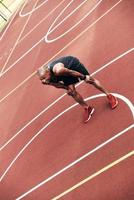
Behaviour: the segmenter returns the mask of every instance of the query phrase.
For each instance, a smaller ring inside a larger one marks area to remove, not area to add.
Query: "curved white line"
[[[66,1],[67,0],[62,0],[59,4],[48,13],[42,20],[38,23],[27,33],[22,37],[21,38],[18,42],[18,44],[19,44],[30,34],[43,22],[53,13],[56,9],[62,5],[62,3]]]
[[[52,31],[51,31],[47,34],[46,34],[45,38],[45,42],[50,43],[54,42],[64,36],[77,26],[79,24],[83,21],[83,17],[79,22],[77,22],[74,26],[64,33],[62,34],[58,37],[54,39],[50,40],[47,39],[47,35],[48,37],[49,33],[53,32],[54,29],[55,30],[57,27],[58,26],[62,23],[60,23],[53,29],[52,28]],[[87,28],[90,28],[98,21],[102,18],[108,13],[115,7],[120,3],[123,1],[121,0],[119,1],[112,7],[100,17]],[[97,4],[95,6],[91,11],[90,10],[88,15],[88,13],[84,16],[84,20],[93,10],[94,12],[94,10],[98,5],[99,7],[99,3],[100,4],[102,0]]]
[[[1,147],[1,150],[4,149],[5,145],[6,147],[8,143],[9,144],[17,135],[20,135],[18,134],[22,131],[32,123],[35,119],[41,115],[49,108],[65,96],[65,94],[60,97],[54,102],[44,110],[36,117],[34,118],[27,124],[22,128],[20,128],[22,129],[18,132],[8,141]],[[109,65],[122,57],[126,55],[134,50],[134,48],[131,49],[118,56],[114,59],[108,63],[103,66],[98,70],[91,75],[93,75],[100,71]]]
[[[26,128],[39,117],[43,114],[55,104],[63,98],[66,94],[66,93],[64,94],[57,99],[42,111],[35,117],[24,126],[12,137],[3,145],[0,147],[0,151],[2,150],[11,142]],[[92,76],[103,70],[110,65],[121,58],[129,53],[131,53],[134,49],[134,48],[132,49],[131,49],[120,55],[115,58],[106,64],[101,67],[97,70],[90,75]],[[80,82],[76,87],[77,87],[83,83],[84,82]]]
[[[21,11],[22,11],[28,2],[30,0],[25,0],[25,2],[20,10],[19,14]]]
[[[22,14],[22,9],[19,13],[19,16],[22,17],[24,17],[30,14],[30,15],[34,13],[32,12],[34,12],[41,7],[46,3],[49,1],[47,0],[44,1],[44,2],[39,5],[35,8],[28,12],[24,14]],[[23,7],[23,9],[24,9],[24,8]]]
[[[65,21],[71,16],[87,2],[89,0],[86,0],[82,3],[67,16],[59,23],[52,29],[52,28],[56,22],[59,18],[71,4],[73,0],[62,10],[62,11],[54,21],[50,27],[47,33],[46,32],[45,41],[46,43],[50,43],[54,42],[59,39],[66,35],[68,33],[76,27],[85,19],[98,7],[103,0],[101,0],[96,4],[94,6],[86,15],[73,26],[67,31],[62,34],[58,37],[54,39],[50,40],[48,38],[49,35],[56,29]]]
[[[56,57],[54,56],[56,56],[64,50],[69,46],[75,41],[79,38],[87,31],[92,27],[105,16],[115,8],[118,4],[122,2],[122,0],[119,1],[113,6],[109,9],[102,15],[96,20],[91,24],[83,31],[70,42],[61,50],[57,53],[50,59],[49,60],[46,64],[54,58]],[[37,43],[33,45],[34,46],[27,51],[18,59],[9,67],[8,68],[8,69],[4,71],[1,75],[2,76],[7,73],[10,69],[12,69],[14,65],[15,65],[20,61],[30,52],[37,46],[41,43],[40,42],[44,40],[45,38],[45,36],[41,38]]]
[[[7,26],[0,39],[1,41],[9,28],[16,15],[20,8],[21,7],[18,7],[13,16],[12,17],[12,18]],[[27,2],[29,0],[25,0],[24,4],[22,5],[22,9],[23,7]]]
[[[24,30],[25,26],[24,25],[23,31],[22,30],[13,48],[11,53],[10,54],[3,67],[1,71],[1,76],[0,74],[1,77],[7,72],[15,65],[13,64],[8,68],[4,71],[5,68],[10,58],[14,51],[16,46],[17,46],[18,42]],[[34,48],[40,43],[42,39],[44,39],[45,35],[39,42],[39,43],[37,43],[30,49],[26,52],[26,56],[28,52],[29,52]],[[33,7],[35,7],[38,1],[39,0],[37,0]],[[26,23],[26,26],[27,24],[29,21],[29,19]],[[21,57],[19,59],[23,57],[21,55]],[[31,16],[30,14],[29,18]],[[22,10],[24,7],[23,5],[23,7]],[[73,1],[75,0],[71,0]],[[66,7],[65,8],[66,10]]]
[[[20,33],[19,34],[19,35],[13,47],[11,52],[8,57],[2,69],[1,68],[0,77],[4,76],[2,75],[6,73],[4,72],[6,71],[10,68],[7,68],[7,70],[4,71],[5,68],[10,58],[14,52],[15,49],[17,45],[19,40],[21,37],[21,36],[23,33],[25,29],[25,28],[27,25],[31,17],[31,15],[29,15]],[[35,7],[38,0],[37,0],[33,7]]]
[[[133,128],[133,125],[130,127]]]
[[[0,178],[0,181],[2,181],[5,176],[11,168],[16,161],[24,152],[27,148],[41,133],[49,126],[60,117],[68,111],[72,109],[73,108],[79,104],[77,103],[74,104],[59,114],[55,117],[49,122],[39,131],[31,138],[33,139],[30,139],[30,140],[21,150],[17,155],[12,161],[5,171]],[[128,107],[129,107],[132,114],[134,120],[134,107],[130,100],[129,100],[125,97],[119,94],[114,93],[114,95],[124,101]],[[102,97],[106,95],[104,94],[99,94],[97,95],[96,95],[86,98],[85,101],[93,99],[100,97]]]
[[[20,196],[15,199],[18,200],[25,198],[23,197],[25,197],[29,194],[36,190],[56,177],[64,172],[78,163],[94,153],[99,150],[105,146],[109,143],[113,141],[117,138],[119,137],[131,129],[134,128],[134,124],[132,125],[131,125],[111,138],[107,140],[90,151],[85,154],[81,157],[71,163],[63,168],[59,171],[54,174],[46,179],[45,179],[41,182],[35,186],[31,188],[31,189],[24,193]]]
[[[56,28],[57,30],[57,26],[58,27],[71,16],[85,4],[88,0],[83,1],[80,5],[79,5],[69,14],[62,20],[61,21],[61,22],[57,24],[54,28],[52,28],[56,22],[68,8],[69,6],[70,8],[71,4],[76,0],[71,0],[70,3],[69,2],[65,8],[64,6],[64,8],[61,12],[55,19],[49,28],[47,33],[52,33]]]
[[[0,147],[0,151],[1,151],[9,144],[17,137],[20,133],[30,125],[38,118],[42,115],[54,105],[62,99],[66,94],[67,93],[64,94],[58,98],[52,103],[43,110],[35,117],[31,120],[24,126],[14,135],[12,135],[14,136],[10,138],[5,144]]]

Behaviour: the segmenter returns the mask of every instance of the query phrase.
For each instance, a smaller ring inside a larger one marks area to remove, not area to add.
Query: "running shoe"
[[[84,118],[84,123],[87,123],[90,119],[95,109],[89,106],[89,107],[85,109]]]
[[[113,109],[117,107],[118,103],[118,101],[116,97],[111,94],[108,94],[107,97],[108,98],[111,109]]]

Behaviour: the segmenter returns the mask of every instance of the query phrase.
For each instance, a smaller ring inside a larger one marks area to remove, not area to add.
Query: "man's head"
[[[37,71],[37,75],[39,76],[40,80],[45,79],[45,75],[47,71],[47,66],[44,66],[40,67]]]
[[[45,83],[48,84],[49,83],[51,75],[50,71],[47,66],[43,66],[41,67],[37,70],[37,74],[39,77],[39,78],[42,82],[44,85]]]

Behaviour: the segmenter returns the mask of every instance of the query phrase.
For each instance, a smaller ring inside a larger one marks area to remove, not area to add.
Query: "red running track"
[[[84,0],[80,1],[72,0],[59,0],[51,1],[33,0],[25,3],[16,14],[12,18],[7,27],[0,36],[0,68],[1,72],[0,83],[0,196],[0,200],[16,200],[14,199],[39,200],[61,199],[70,200],[134,200],[134,172],[133,168],[134,164],[134,108],[133,104],[134,100],[134,81],[133,77],[134,71],[134,28],[133,24],[134,14],[134,0],[90,0],[92,1]],[[66,95],[64,90],[60,90],[50,87],[41,85],[35,73],[37,68],[53,59],[64,55],[72,55],[78,57],[89,70],[91,74],[102,82],[104,86],[116,95],[119,101],[119,107],[114,110],[110,110],[105,97],[96,90],[83,83],[77,86],[78,91],[81,93],[89,104],[95,107],[95,113],[91,120],[86,125],[82,123],[82,110],[70,97]]]

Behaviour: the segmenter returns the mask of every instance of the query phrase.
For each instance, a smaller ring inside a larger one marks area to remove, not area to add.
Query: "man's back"
[[[64,67],[71,69],[72,68],[73,70],[73,66],[74,67],[78,64],[79,66],[79,61],[76,57],[70,56],[64,56],[66,57],[62,57],[58,58],[55,60],[49,63],[48,62],[48,67],[52,70],[54,65],[58,63],[63,63],[64,65]]]

